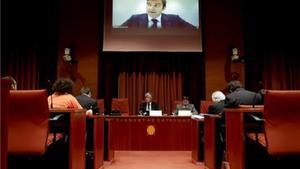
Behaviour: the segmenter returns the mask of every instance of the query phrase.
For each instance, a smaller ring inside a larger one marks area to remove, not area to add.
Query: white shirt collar
[[[157,27],[160,28],[162,27],[161,20],[162,15],[160,15],[156,18],[154,18],[158,21],[157,23]],[[155,19],[153,18],[148,15],[148,27],[151,27],[153,23],[152,20],[153,19]]]

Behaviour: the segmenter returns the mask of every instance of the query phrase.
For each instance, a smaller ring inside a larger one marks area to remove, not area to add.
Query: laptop
[[[150,116],[162,116],[162,110],[150,110],[149,115]]]
[[[192,115],[191,110],[178,110],[178,116],[191,116]]]

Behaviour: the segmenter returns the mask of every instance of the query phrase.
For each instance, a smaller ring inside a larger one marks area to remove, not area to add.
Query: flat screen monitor
[[[103,46],[103,51],[147,51],[180,52],[202,52],[202,31],[200,1],[198,0],[105,0]]]
[[[191,110],[178,110],[178,116],[191,116],[192,115]]]
[[[150,110],[149,112],[149,116],[162,116],[162,110]]]

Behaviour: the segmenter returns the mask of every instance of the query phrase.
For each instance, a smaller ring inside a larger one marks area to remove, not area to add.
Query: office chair
[[[123,115],[129,115],[129,105],[128,98],[114,98],[112,99],[111,110],[114,111],[120,111],[120,114]]]

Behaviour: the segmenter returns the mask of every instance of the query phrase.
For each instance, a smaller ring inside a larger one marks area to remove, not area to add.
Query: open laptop
[[[162,116],[162,110],[150,110],[149,112],[149,116]]]
[[[192,115],[191,110],[178,110],[178,116],[191,116]]]

